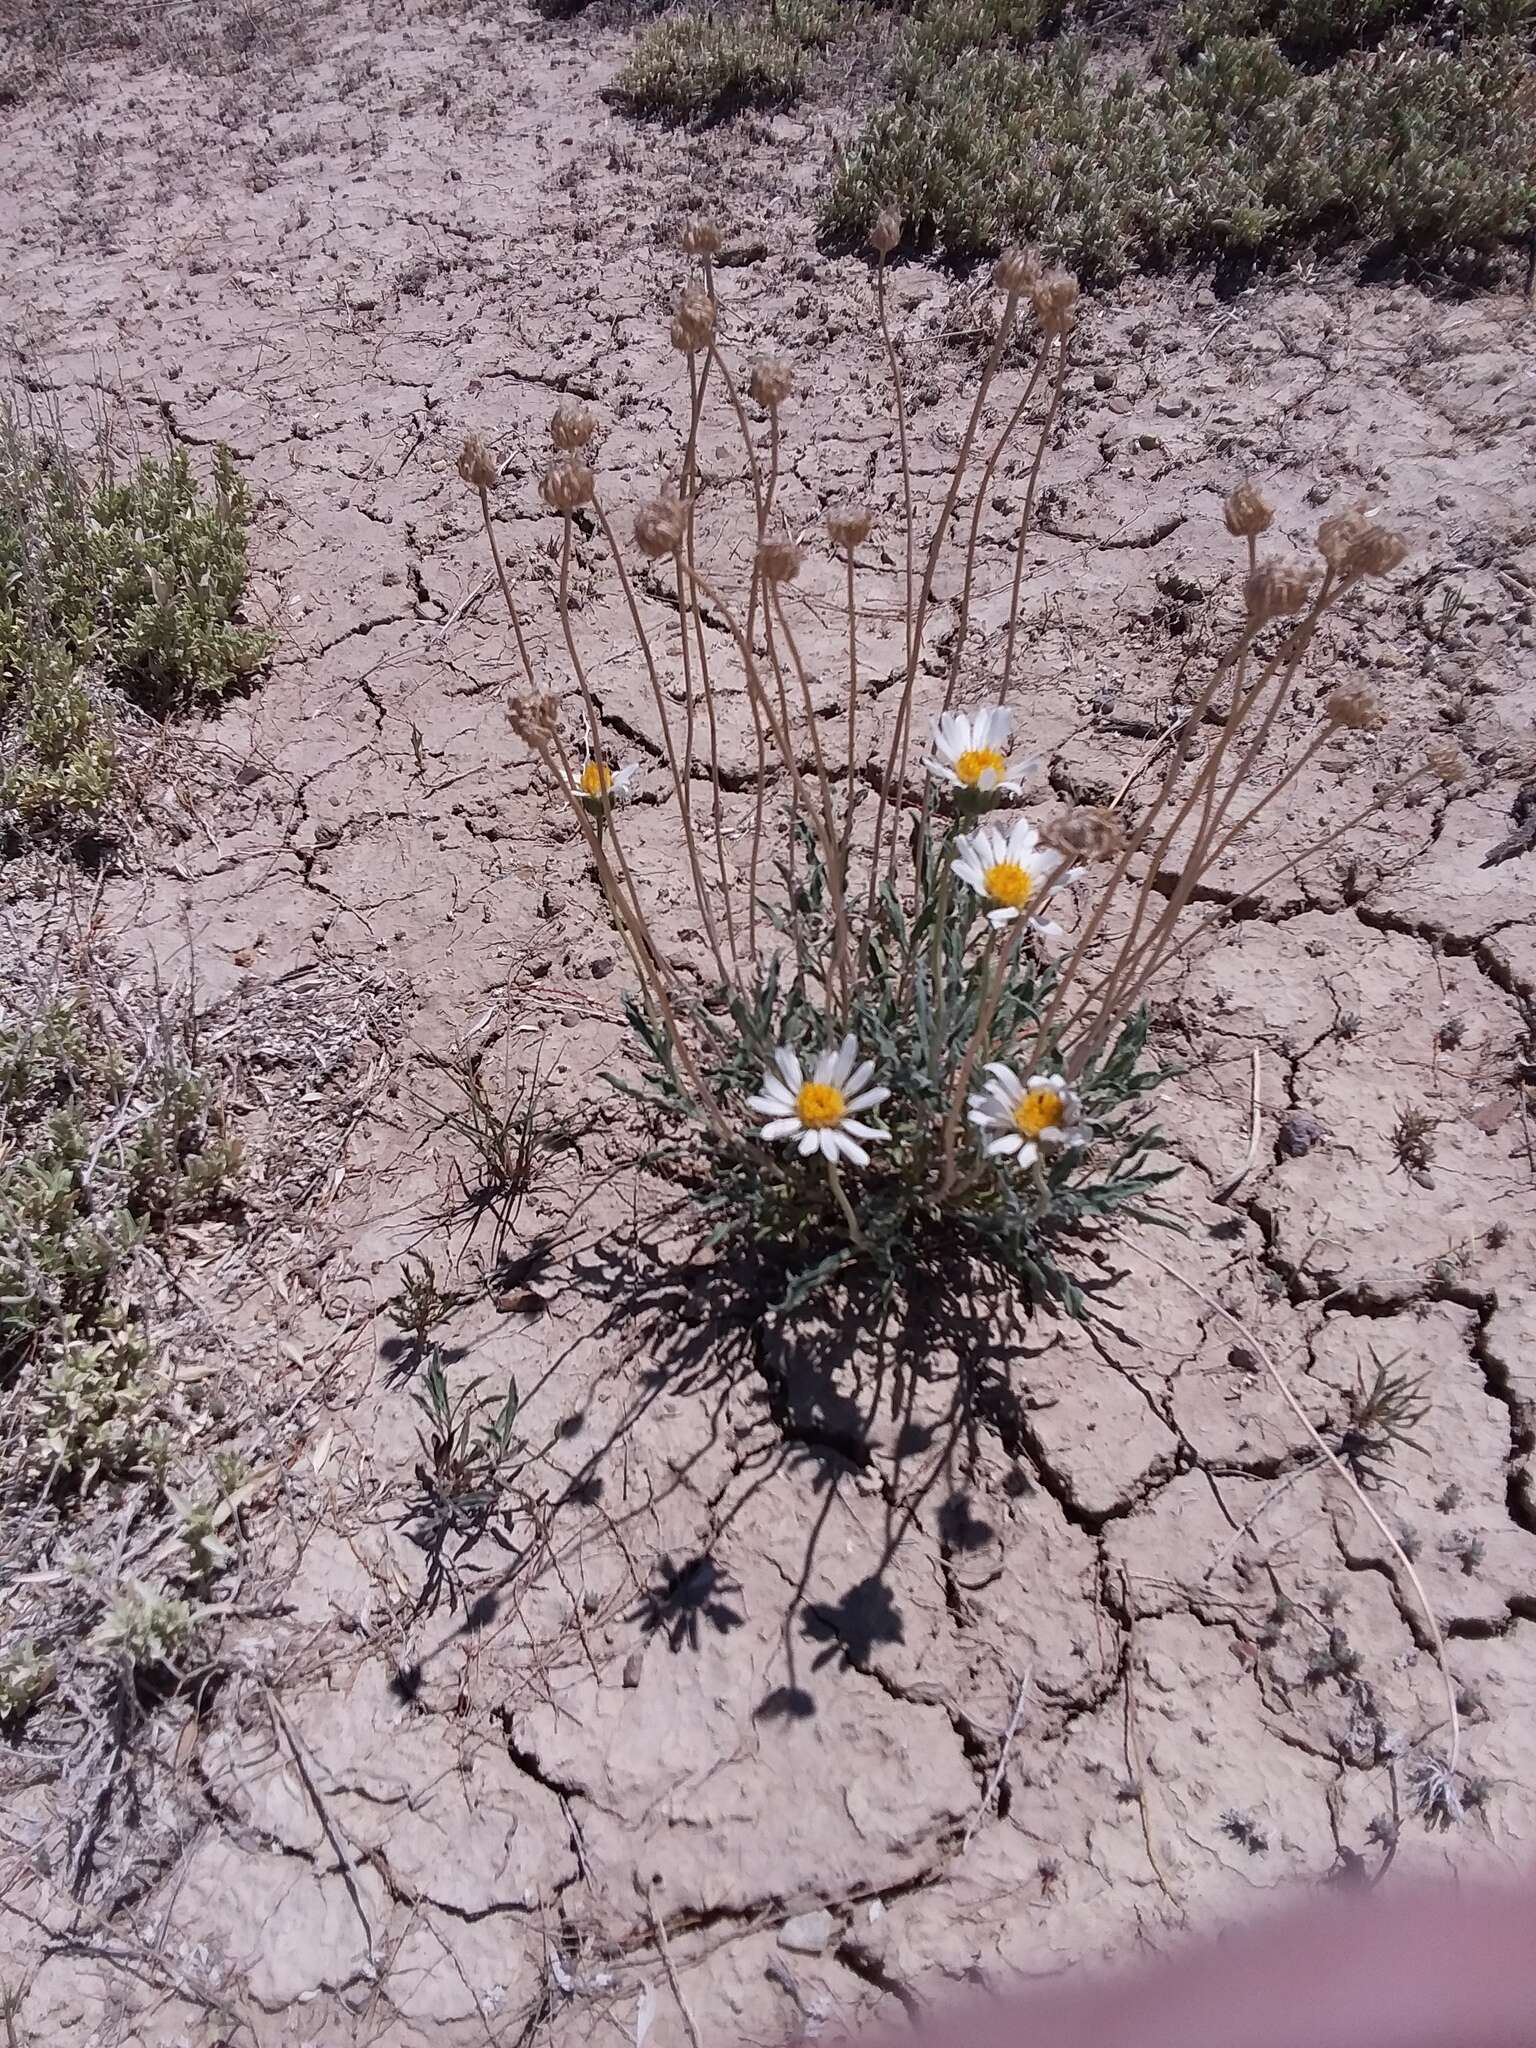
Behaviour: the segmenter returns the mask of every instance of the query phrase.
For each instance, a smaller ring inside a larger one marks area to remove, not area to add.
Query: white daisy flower
[[[1018,819],[1005,828],[987,826],[972,835],[960,835],[956,841],[957,856],[952,871],[989,904],[988,921],[998,929],[1023,914],[1057,882],[1074,879],[1079,870],[1064,869],[1064,855],[1044,845],[1028,820]]]
[[[989,1157],[1012,1156],[1020,1167],[1032,1166],[1042,1153],[1082,1146],[1089,1141],[1080,1098],[1060,1074],[1035,1074],[1023,1082],[1009,1065],[995,1061],[985,1068],[990,1078],[983,1090],[969,1098],[969,1121],[989,1135],[983,1149]]]
[[[923,761],[931,774],[966,794],[988,795],[1001,791],[1020,795],[1020,778],[1033,764],[1022,764],[1017,775],[1008,777],[1006,755],[1011,733],[1011,712],[1004,706],[984,706],[971,713],[945,712],[934,723],[932,750]]]
[[[869,1155],[860,1141],[886,1140],[889,1133],[856,1120],[855,1112],[872,1109],[889,1097],[889,1089],[869,1086],[875,1069],[872,1061],[859,1062],[857,1041],[851,1034],[838,1046],[822,1053],[808,1078],[797,1055],[786,1046],[776,1050],[773,1067],[766,1071],[760,1093],[750,1098],[747,1106],[767,1120],[759,1134],[764,1140],[795,1139],[802,1158],[818,1153],[833,1164],[842,1158],[858,1168],[869,1164]]]
[[[601,808],[605,796],[609,804],[619,804],[631,801],[634,795],[634,785],[640,773],[639,765],[634,763],[615,769],[600,761],[588,758],[576,783],[575,795],[590,807]]]

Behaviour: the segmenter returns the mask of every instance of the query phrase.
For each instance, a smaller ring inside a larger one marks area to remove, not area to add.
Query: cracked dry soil
[[[1528,306],[1323,278],[1262,284],[1226,305],[1201,281],[1136,282],[1088,309],[1029,562],[1023,721],[1058,798],[1116,788],[1230,618],[1234,567],[1219,497],[1242,474],[1260,478],[1301,546],[1326,505],[1372,493],[1404,519],[1413,557],[1333,626],[1317,676],[1369,675],[1394,715],[1385,735],[1325,752],[1212,894],[1234,917],[1158,991],[1159,1048],[1183,1064],[1165,1107],[1189,1235],[1123,1245],[1104,1322],[1022,1324],[977,1300],[882,1348],[825,1322],[782,1334],[732,1310],[725,1277],[672,1236],[637,1133],[591,1078],[619,1054],[618,968],[572,832],[513,743],[500,701],[513,664],[454,453],[466,427],[487,431],[507,464],[498,529],[551,674],[564,675],[536,474],[554,393],[594,403],[609,501],[629,507],[675,456],[684,387],[665,337],[679,222],[706,203],[746,254],[722,274],[727,346],[798,365],[782,492],[794,529],[855,490],[889,511],[899,494],[863,262],[817,251],[810,222],[837,112],[659,136],[612,117],[598,95],[624,44],[605,27],[343,1],[229,78],[103,56],[4,115],[4,293],[18,376],[78,429],[104,406],[152,442],[230,443],[260,494],[257,598],[282,636],[272,675],[189,738],[138,871],[107,878],[95,914],[127,968],[238,1009],[314,983],[391,988],[399,1020],[364,1107],[337,1136],[303,1235],[274,1235],[226,1319],[252,1385],[295,1421],[279,1483],[254,1526],[276,1602],[227,1636],[228,1677],[198,1715],[159,1722],[131,1876],[73,1900],[47,1851],[69,1819],[46,1776],[8,1794],[3,1972],[25,1984],[20,2038],[53,2043],[467,2044],[689,2037],[660,1945],[704,2040],[770,2040],[910,2008],[957,1980],[1043,1973],[1248,1910],[1283,1884],[1528,1861],[1536,1828],[1536,1205],[1522,1082],[1536,952],[1530,853],[1485,865],[1532,765],[1536,387]],[[518,1381],[527,1514],[511,1550],[477,1553],[468,1606],[415,1615],[423,1562],[399,1526],[416,1450],[408,1392],[386,1356],[401,1256],[421,1244],[456,1264],[450,1371]],[[1243,1343],[1146,1253],[1178,1267],[1258,1333],[1322,1424],[1380,1367],[1423,1377],[1431,1411],[1373,1496],[1409,1550],[1445,1635],[1462,1718],[1465,1816],[1436,1830],[1415,1811],[1415,1772],[1447,1742],[1434,1641],[1392,1551],[1324,1469]],[[459,1183],[431,1054],[467,1042],[502,1081],[532,1068],[584,1129],[519,1211],[498,1268],[484,1232],[433,1228]],[[980,287],[904,263],[892,279],[924,491],[951,456],[976,361]],[[1450,728],[1475,762],[1471,783],[1353,832],[1318,866],[1245,896],[1246,885]],[[610,725],[655,764],[645,687],[596,548],[581,563],[579,624]],[[660,799],[635,806],[633,844],[681,956],[691,944],[672,819]],[[999,644],[1022,457],[983,510],[978,610],[985,652]],[[882,742],[899,631],[894,561],[867,646],[869,757]],[[834,567],[820,560],[802,583],[809,656],[838,673]],[[1391,1132],[1406,1104],[1436,1117],[1430,1164],[1402,1171]],[[752,769],[743,728],[726,727],[726,780],[745,807]],[[703,461],[724,495],[741,455],[718,419]]]

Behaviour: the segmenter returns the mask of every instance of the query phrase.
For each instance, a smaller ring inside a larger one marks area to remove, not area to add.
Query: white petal
[[[783,1115],[791,1112],[794,1107],[794,1098],[782,1084],[772,1084],[766,1081],[760,1093],[748,1099],[748,1107],[760,1114],[767,1116]]]
[[[798,1150],[801,1157],[807,1157],[819,1150],[822,1132],[816,1129],[812,1129],[804,1132],[799,1141]]]
[[[1039,1150],[1038,1145],[1032,1142],[1026,1142],[1021,1144],[1017,1157],[1017,1163],[1022,1169],[1033,1165],[1039,1157]]]
[[[1016,1104],[1023,1094],[1023,1087],[1015,1071],[1005,1062],[988,1062],[985,1071],[993,1077],[993,1083],[999,1096],[1011,1105]]]
[[[858,1046],[856,1037],[850,1034],[842,1041],[833,1070],[835,1083],[840,1087],[845,1087],[856,1064],[858,1055]]]
[[[775,1052],[774,1061],[788,1088],[792,1091],[798,1091],[803,1082],[803,1072],[797,1055],[787,1047],[781,1047]]]
[[[1016,908],[1002,908],[989,912],[987,921],[996,929],[1000,929],[1017,919],[1020,913]]]
[[[1023,1144],[1022,1138],[1015,1132],[988,1144],[985,1149],[986,1155],[990,1157],[1005,1156],[1019,1151]]]
[[[886,1131],[867,1125],[856,1119],[846,1117],[839,1128],[844,1134],[870,1142],[884,1142],[891,1135]]]
[[[851,1096],[856,1094],[867,1085],[874,1073],[875,1063],[871,1060],[866,1060],[858,1065],[847,1078],[845,1085],[846,1093]]]
[[[759,1133],[760,1138],[766,1141],[772,1141],[799,1135],[801,1129],[799,1119],[794,1117],[780,1117],[766,1124]]]
[[[836,1128],[831,1126],[821,1129],[818,1135],[819,1149],[823,1157],[829,1161],[835,1161],[840,1151],[840,1141]]]
[[[866,1167],[869,1163],[869,1154],[847,1134],[845,1129],[835,1134],[842,1154],[850,1164],[856,1167]]]
[[[1007,706],[992,706],[980,715],[977,722],[984,731],[983,745],[998,750],[1006,749],[1011,733],[1011,712]]]
[[[983,769],[977,778],[976,786],[985,793],[990,793],[996,790],[1000,785],[1000,778],[998,772],[990,766]]]
[[[1066,1095],[1067,1085],[1064,1077],[1059,1074],[1036,1074],[1030,1076],[1026,1084],[1028,1090],[1043,1089],[1062,1095]]]
[[[885,1087],[875,1087],[864,1091],[855,1097],[847,1100],[845,1105],[847,1112],[856,1112],[872,1108],[888,1099],[891,1093],[890,1089]]]
[[[837,1056],[834,1050],[828,1049],[819,1056],[814,1067],[812,1078],[817,1085],[835,1085],[834,1076]]]

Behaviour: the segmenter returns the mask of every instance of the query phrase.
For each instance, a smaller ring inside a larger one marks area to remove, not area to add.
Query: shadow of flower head
[[[665,1555],[658,1563],[656,1578],[629,1619],[638,1620],[644,1635],[664,1634],[674,1654],[685,1645],[696,1652],[700,1646],[700,1620],[722,1635],[744,1625],[745,1618],[721,1596],[741,1593],[740,1585],[723,1572],[712,1558],[704,1553],[675,1566]]]
[[[813,1661],[813,1670],[819,1670],[839,1656],[844,1666],[866,1670],[876,1646],[904,1642],[904,1629],[900,1613],[885,1582],[876,1576],[854,1584],[834,1607],[819,1605],[808,1608],[802,1623],[807,1638],[827,1645]]]

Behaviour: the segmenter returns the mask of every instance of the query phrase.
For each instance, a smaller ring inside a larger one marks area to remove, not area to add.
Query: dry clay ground
[[[622,43],[599,29],[511,18],[489,39],[458,17],[346,5],[233,77],[82,61],[5,116],[4,298],[20,376],[81,427],[94,408],[200,448],[227,439],[261,493],[258,598],[282,635],[272,675],[173,756],[138,870],[105,881],[96,929],[123,973],[186,979],[223,1015],[357,1016],[345,1101],[280,1102],[281,1074],[235,1106],[250,1161],[250,1237],[181,1248],[272,1436],[214,1699],[163,1708],[85,1900],[62,1883],[70,1789],[13,1778],[4,1829],[4,1964],[28,2042],[455,2043],[684,2038],[773,2040],[900,2010],[956,1981],[1041,1973],[1247,1910],[1284,1883],[1529,1861],[1536,1824],[1536,1546],[1532,1152],[1517,1083],[1536,962],[1530,853],[1485,866],[1532,762],[1536,395],[1527,307],[1323,279],[1262,286],[1226,305],[1201,283],[1139,283],[1088,310],[1026,584],[1025,720],[1058,798],[1118,784],[1232,616],[1219,493],[1244,472],[1270,487],[1294,536],[1367,490],[1401,514],[1414,553],[1331,632],[1329,671],[1376,680],[1395,723],[1325,754],[1242,870],[1315,837],[1428,739],[1453,729],[1475,761],[1472,781],[1355,832],[1304,878],[1280,881],[1159,993],[1160,1047],[1188,1068],[1165,1102],[1190,1234],[1149,1246],[1248,1322],[1330,1427],[1377,1366],[1424,1376],[1431,1409],[1373,1497],[1409,1546],[1444,1631],[1462,1720],[1461,1818],[1438,1830],[1416,1811],[1449,1733],[1433,1641],[1399,1565],[1339,1484],[1296,1463],[1305,1440],[1234,1329],[1129,1244],[1104,1322],[1020,1324],[980,1299],[879,1355],[826,1324],[779,1332],[741,1310],[632,1165],[642,1138],[594,1076],[620,1056],[619,968],[572,830],[511,741],[501,699],[513,673],[454,451],[466,426],[487,430],[508,465],[499,532],[557,683],[549,520],[533,487],[554,393],[588,396],[605,420],[604,489],[625,507],[675,458],[682,369],[664,343],[679,221],[702,200],[727,222],[726,333],[734,351],[782,350],[800,370],[783,504],[792,527],[865,489],[889,518],[897,490],[864,264],[816,252],[809,226],[827,142],[815,120],[744,123],[688,140],[634,131],[598,99]],[[469,1560],[470,1607],[415,1614],[424,1561],[399,1528],[417,1446],[384,1304],[413,1245],[463,1292],[444,1337],[450,1381],[517,1378],[526,1456],[508,1545]],[[447,1094],[423,1053],[478,1046],[498,1090],[541,1057],[547,1110],[578,1122],[492,1258],[493,1225],[440,1221],[474,1165],[436,1124]],[[652,718],[601,551],[583,544],[579,630],[622,750],[650,763],[631,841],[682,956],[687,912]],[[951,455],[987,306],[977,289],[904,263],[893,293],[925,490]],[[1023,459],[1000,479],[984,517],[981,619],[995,657]],[[799,614],[813,659],[837,675],[833,565],[818,563]],[[304,1124],[320,1156],[303,1205],[264,1202]],[[1404,1172],[1390,1136],[1405,1105],[1437,1117],[1428,1166]],[[887,574],[866,727],[880,733],[896,634]],[[742,459],[721,422],[704,449],[721,494]],[[1256,1051],[1262,1112],[1253,1166],[1244,1165]],[[35,905],[41,866],[17,863],[12,896]]]

